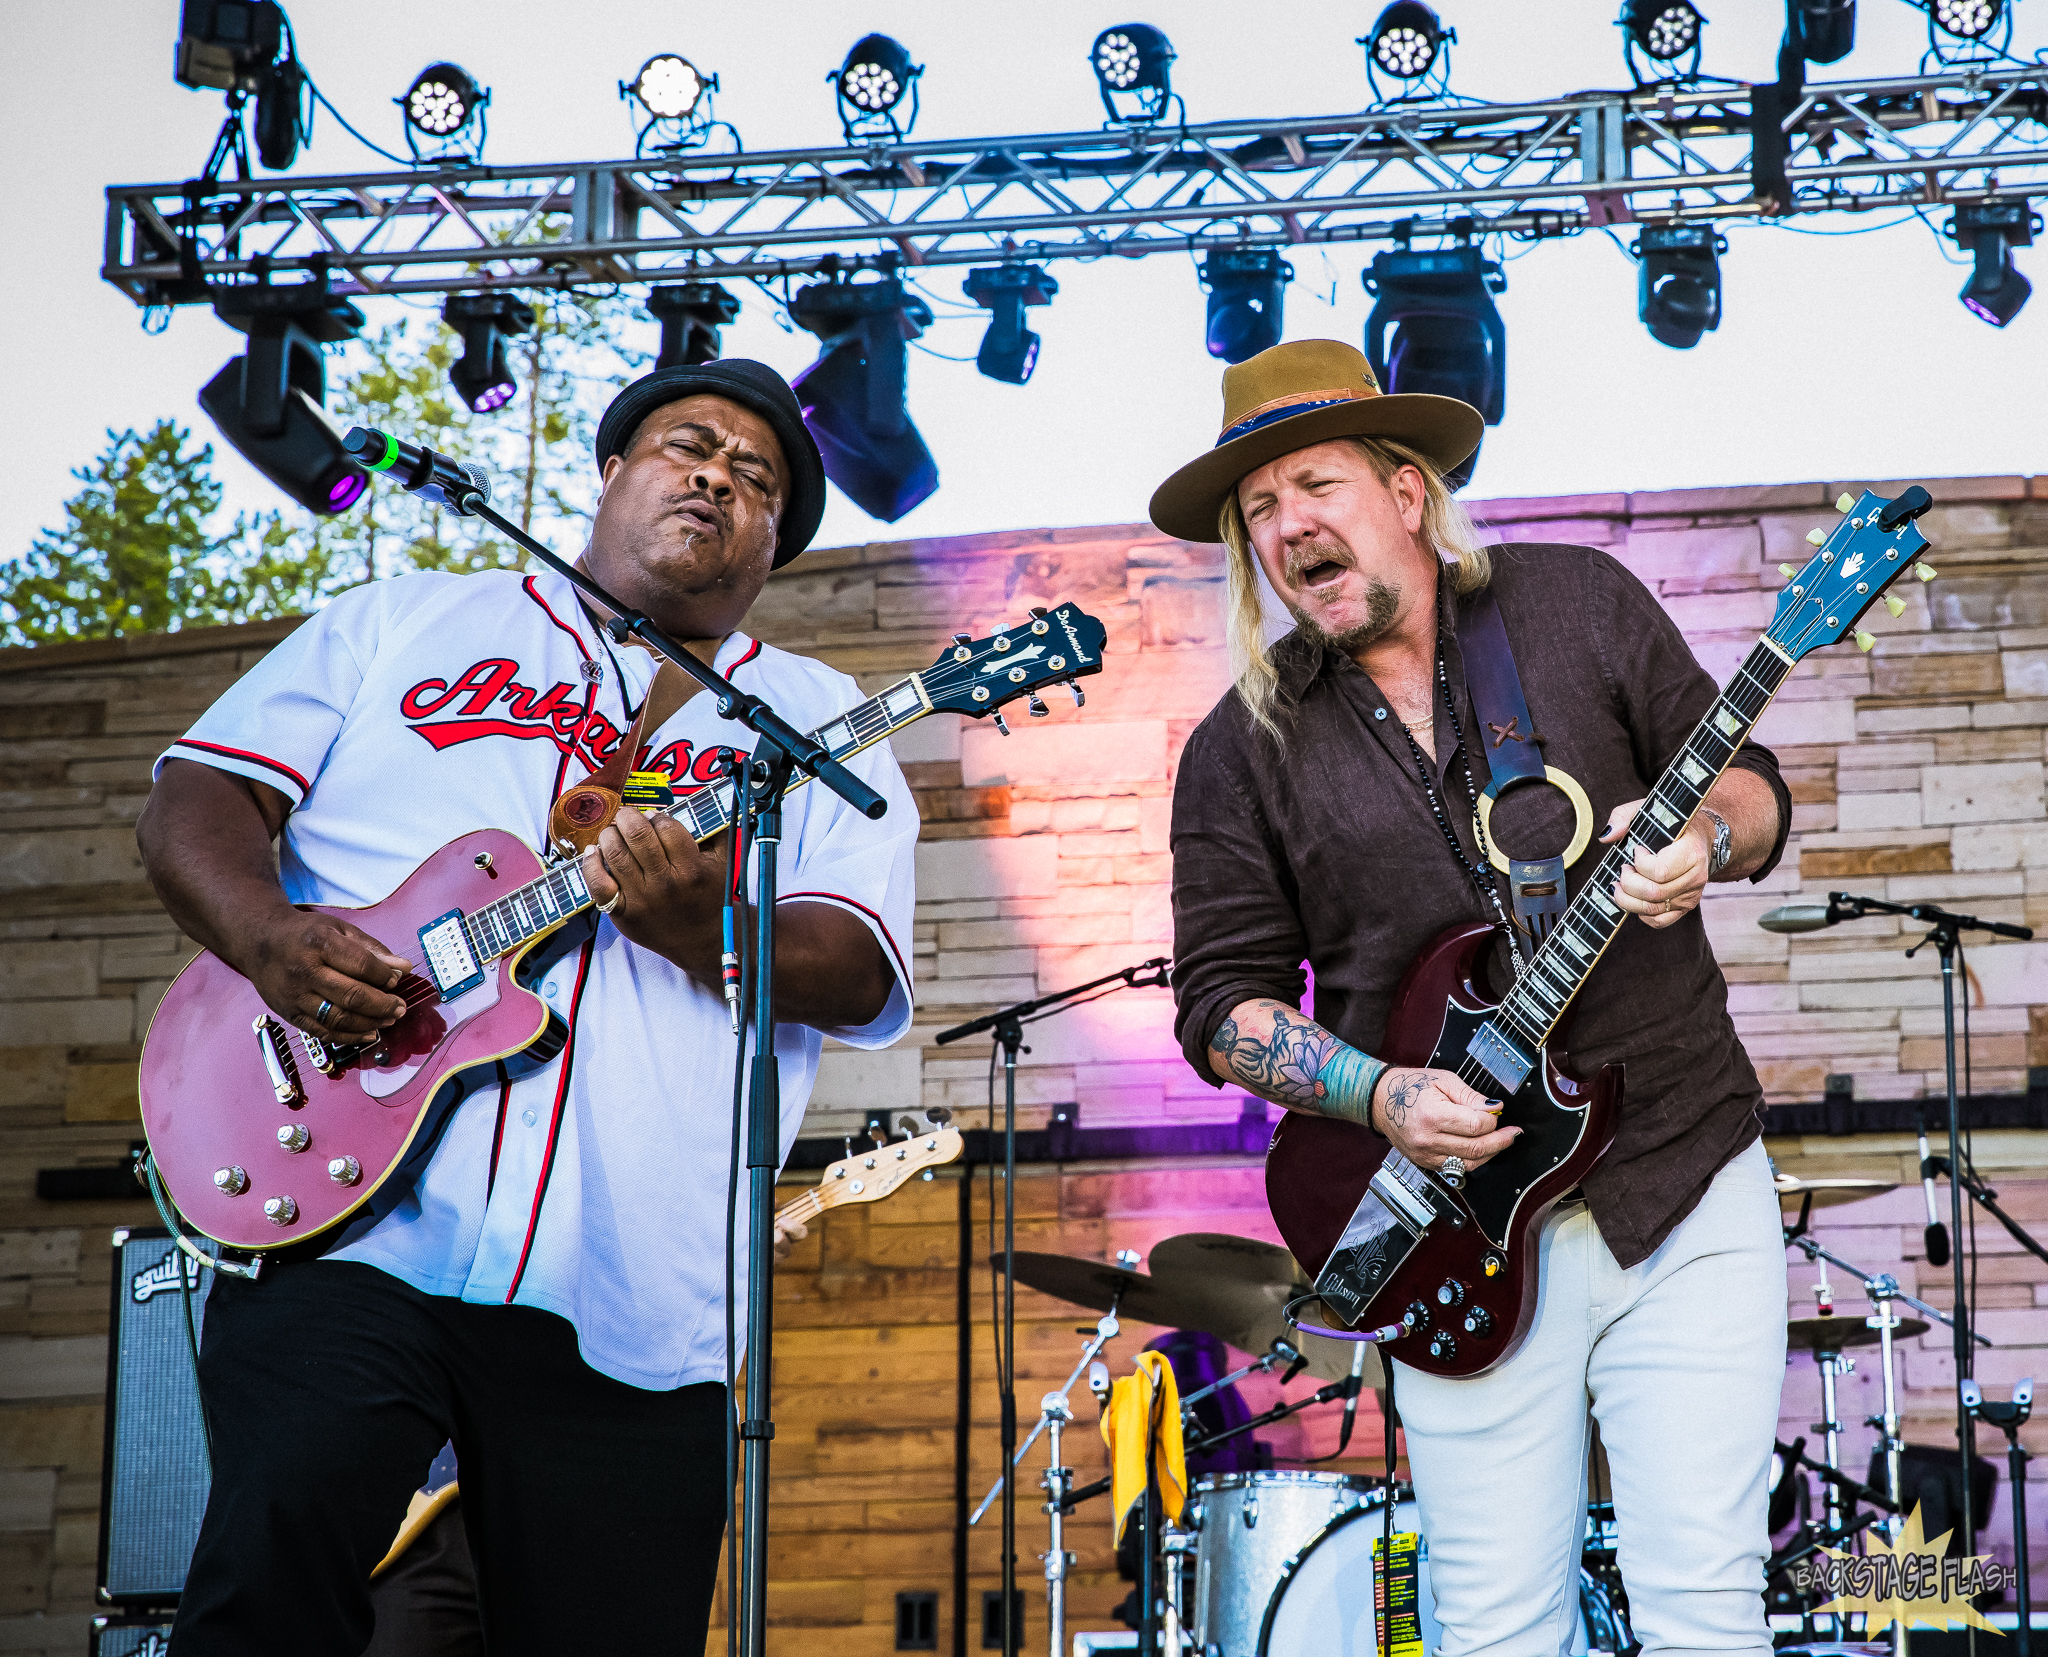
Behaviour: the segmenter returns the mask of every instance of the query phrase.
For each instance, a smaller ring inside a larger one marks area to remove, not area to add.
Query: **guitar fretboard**
[[[1624,868],[1641,850],[1656,853],[1674,842],[1790,673],[1793,661],[1766,638],[1758,642],[1646,798],[1623,840],[1607,850],[1490,1020],[1532,1054],[1544,1044],[1619,929],[1625,914],[1610,895]]]
[[[583,875],[583,856],[553,866],[539,878],[463,917],[473,951],[479,963],[503,956],[569,920],[593,903]],[[853,707],[810,734],[835,759],[844,759],[878,743],[933,710],[931,700],[922,683],[924,675],[913,674]],[[728,779],[687,794],[663,809],[701,842],[730,827],[735,813],[736,791]],[[799,772],[790,784],[792,790],[810,780]]]

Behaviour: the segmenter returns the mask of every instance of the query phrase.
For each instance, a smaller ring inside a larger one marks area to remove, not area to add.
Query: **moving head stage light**
[[[918,110],[916,82],[924,67],[912,63],[908,49],[889,36],[877,33],[861,38],[849,52],[841,68],[828,78],[834,83],[844,135],[849,145],[862,137],[903,137],[914,127]],[[907,94],[911,100],[910,115],[900,122],[896,112]]]
[[[347,301],[328,295],[324,282],[279,288],[253,286],[216,289],[215,310],[221,320],[249,336],[247,353],[230,360],[200,393],[199,403],[234,449],[302,506],[321,515],[338,514],[354,504],[368,486],[368,473],[343,449],[341,437],[325,417],[323,345],[353,338],[364,325],[364,315]]]
[[[1025,307],[1046,305],[1058,292],[1058,283],[1040,266],[1008,262],[1000,266],[971,269],[962,287],[966,297],[994,313],[977,353],[976,366],[984,376],[1020,386],[1030,380],[1041,345],[1040,336],[1026,326]]]
[[[1646,227],[1632,250],[1639,260],[1639,317],[1655,340],[1678,350],[1695,347],[1704,332],[1716,330],[1721,317],[1721,294],[1718,255],[1726,250],[1726,240],[1706,225],[1683,224]]]
[[[257,152],[263,166],[277,172],[291,167],[306,127],[303,70],[293,55],[277,60],[287,37],[282,9],[274,0],[184,0],[174,64],[175,79],[189,87],[218,89],[228,92],[229,118],[204,174],[212,178],[231,152],[247,164],[240,123],[243,104],[252,94],[255,100]]]
[[[1837,62],[1854,48],[1856,22],[1856,0],[1788,0],[1788,31],[1790,44],[1805,62],[1824,64]]]
[[[740,301],[721,285],[710,281],[652,287],[647,298],[647,310],[661,325],[662,334],[656,369],[696,365],[717,359],[721,349],[720,329],[734,321],[740,311]]]
[[[1960,247],[1974,254],[1974,272],[1958,297],[1966,309],[1996,327],[2004,327],[2016,316],[2031,294],[2031,283],[2012,263],[2009,251],[2013,246],[2030,246],[2041,221],[2025,198],[1960,204],[1947,230]]]
[[[1091,47],[1090,61],[1110,124],[1150,124],[1162,118],[1171,100],[1170,67],[1176,55],[1165,33],[1150,24],[1130,23],[1102,30]]]
[[[1366,325],[1365,352],[1384,393],[1422,392],[1459,398],[1478,409],[1487,425],[1498,425],[1505,414],[1505,328],[1491,297],[1507,285],[1499,264],[1484,260],[1478,248],[1462,247],[1429,251],[1396,250],[1377,254],[1362,281],[1377,300]],[[1446,479],[1456,489],[1470,479],[1478,457],[1476,453]]]
[[[486,414],[504,406],[517,394],[517,381],[510,368],[506,337],[531,331],[536,315],[530,306],[506,294],[454,295],[443,305],[443,322],[463,334],[464,354],[450,371],[450,381],[472,411]]]
[[[1218,248],[1207,256],[1200,267],[1200,279],[1208,294],[1205,341],[1209,354],[1235,364],[1280,342],[1283,324],[1284,285],[1293,278],[1293,270],[1270,248]]]
[[[893,279],[862,283],[826,281],[798,289],[790,309],[798,324],[822,339],[820,358],[792,382],[806,423],[818,444],[827,476],[870,516],[893,523],[930,495],[939,484],[936,464],[906,410],[907,341],[916,338],[933,320],[929,307]]]
[[[490,90],[480,88],[472,77],[458,65],[443,62],[430,65],[420,73],[398,102],[404,114],[407,143],[416,162],[476,161],[480,159],[487,132],[485,110],[490,100]]]

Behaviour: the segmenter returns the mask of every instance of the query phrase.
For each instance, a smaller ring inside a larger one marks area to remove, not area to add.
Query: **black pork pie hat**
[[[749,359],[721,359],[700,364],[662,368],[631,383],[614,398],[602,417],[595,442],[595,457],[601,472],[612,455],[626,453],[642,421],[658,407],[687,396],[705,394],[721,397],[747,408],[765,420],[777,436],[789,476],[773,567],[781,567],[806,549],[818,531],[825,503],[825,476],[819,451],[805,424],[794,392],[785,380],[769,366]]]

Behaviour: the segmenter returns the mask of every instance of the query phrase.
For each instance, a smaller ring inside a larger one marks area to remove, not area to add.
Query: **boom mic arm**
[[[492,496],[489,477],[482,467],[456,460],[429,447],[407,443],[377,429],[353,425],[341,440],[344,450],[369,471],[390,476],[408,491],[463,516],[473,516],[478,505],[488,505]]]

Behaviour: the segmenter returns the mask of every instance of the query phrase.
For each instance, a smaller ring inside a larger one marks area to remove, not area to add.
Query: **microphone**
[[[391,475],[403,488],[460,515],[472,515],[477,505],[488,505],[491,493],[488,475],[481,466],[457,461],[429,447],[406,443],[375,428],[352,426],[342,439],[342,448],[368,471]]]
[[[1824,929],[1847,917],[1836,914],[1831,904],[1800,903],[1783,905],[1769,910],[1760,917],[1758,923],[1762,929],[1781,934],[1797,934]]]
[[[1931,1267],[1947,1266],[1950,1258],[1950,1241],[1947,1229],[1939,1217],[1934,1184],[1936,1161],[1930,1153],[1924,1120],[1920,1126],[1918,1142],[1920,1166],[1927,1218],[1923,1234],[1926,1258]]]

